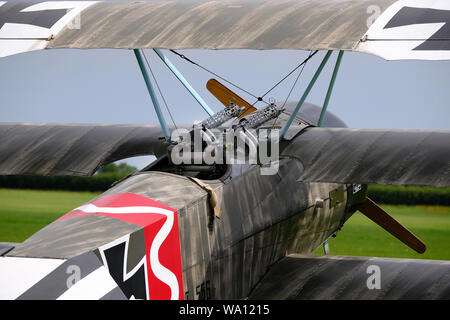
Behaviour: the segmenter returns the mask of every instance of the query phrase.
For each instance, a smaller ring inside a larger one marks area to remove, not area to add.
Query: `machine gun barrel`
[[[275,104],[270,104],[270,105],[258,111],[252,113],[241,120],[237,126],[237,128],[255,128],[266,122],[270,120],[278,117],[282,110],[278,108]]]
[[[214,114],[202,122],[201,124],[204,128],[208,129],[212,129],[218,127],[222,124],[235,117],[236,117],[241,113],[243,108],[240,107],[233,103],[231,103],[228,107]]]

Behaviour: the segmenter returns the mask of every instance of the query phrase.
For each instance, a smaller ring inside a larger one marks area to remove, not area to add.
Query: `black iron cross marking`
[[[145,276],[146,270],[143,264],[130,278],[126,280],[123,278],[124,272],[125,246],[125,241],[115,246],[104,250],[104,254],[109,270],[110,274],[124,294],[128,299],[132,296],[137,299],[146,299],[146,287]]]
[[[8,2],[0,6],[0,30],[5,23],[11,23],[28,24],[37,26],[41,27],[50,28],[60,19],[67,13],[67,9],[53,9],[36,11],[28,12],[21,12],[21,10],[30,6],[30,3],[12,3]]]
[[[412,50],[450,50],[450,10],[443,10],[424,8],[403,7],[402,9],[398,11],[386,25],[384,29],[408,25],[432,23],[445,23],[440,29],[424,42]]]

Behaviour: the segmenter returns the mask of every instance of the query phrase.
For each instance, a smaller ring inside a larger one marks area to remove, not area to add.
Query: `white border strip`
[[[61,295],[56,300],[98,300],[104,296],[112,290],[117,287],[116,281],[114,281],[106,268],[102,266],[97,269],[86,276],[77,282]]]
[[[159,250],[162,244],[170,233],[173,227],[174,221],[174,212],[169,210],[156,207],[139,206],[133,207],[98,207],[93,204],[87,204],[74,209],[89,213],[127,214],[151,214],[151,213],[164,215],[167,219],[156,235],[150,247],[150,265],[153,272],[158,279],[169,286],[171,291],[171,300],[179,300],[179,289],[177,277],[172,271],[162,265],[159,260]],[[151,296],[149,291],[149,297]]]

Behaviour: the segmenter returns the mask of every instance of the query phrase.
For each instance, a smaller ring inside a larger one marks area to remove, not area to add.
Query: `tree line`
[[[0,188],[11,188],[26,189],[49,190],[89,191],[99,192],[107,190],[114,183],[137,171],[138,169],[125,163],[116,164],[112,163],[103,167],[92,176],[88,177],[68,176],[48,176],[26,175],[18,175],[0,176]],[[410,186],[392,186],[370,185],[368,189],[368,196],[377,203],[385,204],[408,205],[437,205],[450,206],[450,188],[441,188]]]

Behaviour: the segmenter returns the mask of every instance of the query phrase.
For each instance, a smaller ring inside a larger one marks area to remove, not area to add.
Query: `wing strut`
[[[331,95],[334,85],[335,81],[341,62],[344,51],[340,49],[335,66],[326,96],[317,126],[321,127],[327,108]]]
[[[159,121],[161,125],[165,138],[168,142],[170,139],[170,135],[164,118],[162,113],[150,80],[146,67],[144,63],[143,54],[143,49],[133,49],[135,55],[137,60],[149,93],[155,110]]]
[[[207,104],[195,90],[178,70],[166,56],[158,49],[156,48],[152,50],[156,51],[155,52],[164,63],[172,72],[183,85],[195,99],[201,106],[209,115],[210,116],[214,115],[214,113]]]
[[[321,63],[310,82],[304,93],[290,117],[287,122],[283,128],[279,138],[280,142],[281,141],[295,118],[300,108],[303,104],[321,72],[322,71],[330,56],[332,52],[332,50],[328,50],[326,54]]]

